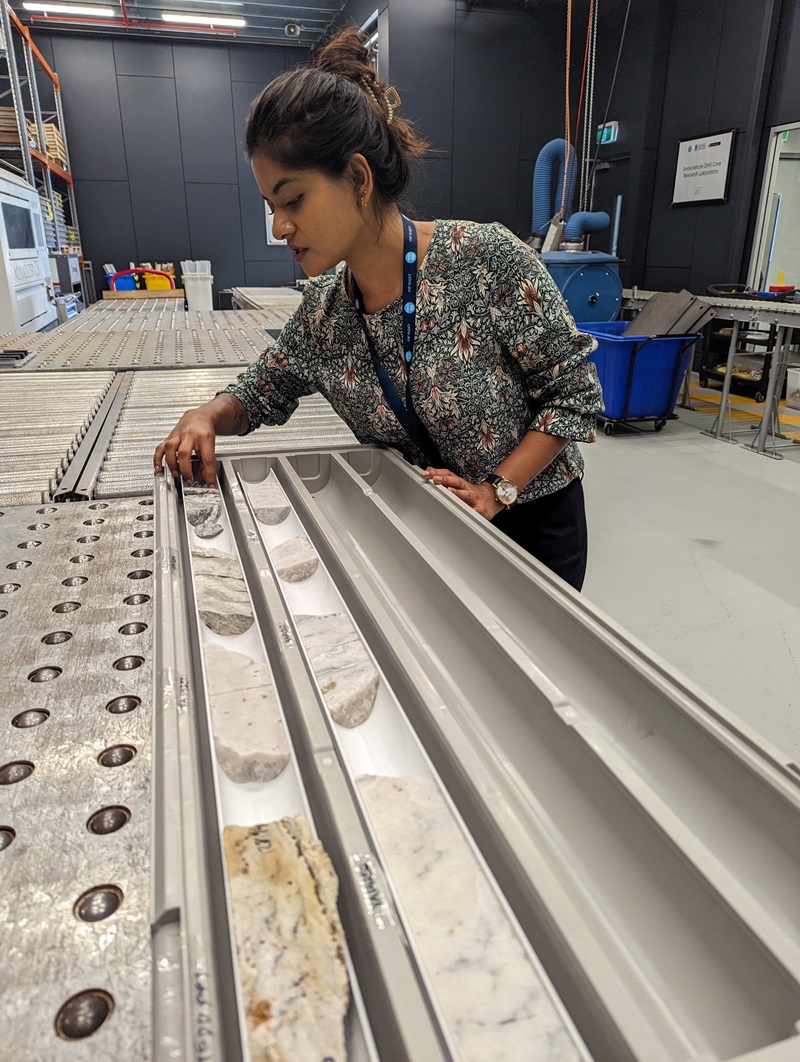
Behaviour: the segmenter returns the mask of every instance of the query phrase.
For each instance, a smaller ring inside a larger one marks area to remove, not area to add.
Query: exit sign
[[[608,144],[617,141],[618,137],[618,131],[619,123],[615,120],[604,125],[598,126],[596,140],[597,144]]]

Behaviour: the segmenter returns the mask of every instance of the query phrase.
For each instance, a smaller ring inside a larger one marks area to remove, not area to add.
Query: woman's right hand
[[[210,487],[217,486],[215,447],[217,428],[213,401],[198,408],[187,410],[166,439],[156,448],[154,456],[155,473],[162,473],[164,459],[173,476],[181,476],[187,485],[195,481],[192,469],[192,457],[194,453],[201,459],[203,480]]]

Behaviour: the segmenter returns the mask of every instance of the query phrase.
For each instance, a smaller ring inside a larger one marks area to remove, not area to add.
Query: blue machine
[[[622,285],[619,275],[619,258],[600,251],[553,251],[543,253],[541,257],[562,294],[570,312],[575,320],[589,323],[614,321],[619,314],[622,298]]]
[[[574,150],[563,138],[549,141],[540,152],[535,165],[532,193],[532,234],[534,246],[540,247],[554,214],[560,216],[564,224],[563,243],[572,249],[542,252],[542,258],[563,296],[574,319],[585,323],[615,321],[621,308],[622,286],[619,276],[619,258],[612,254],[582,250],[585,237],[608,227],[610,223],[609,215],[601,211],[571,211],[578,168]],[[558,164],[558,176],[553,187],[554,166]]]

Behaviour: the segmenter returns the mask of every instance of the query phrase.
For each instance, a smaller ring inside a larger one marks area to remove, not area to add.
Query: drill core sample
[[[231,780],[237,782],[267,782],[278,776],[289,760],[289,746],[269,670],[264,664],[215,644],[204,647],[205,669],[215,749],[220,767]]]
[[[316,678],[334,721],[345,727],[353,727],[365,721],[371,713],[379,685],[379,676],[361,638],[349,617],[341,612],[327,615],[301,615],[296,617],[297,628],[306,649]]]
[[[193,568],[195,575],[195,589],[200,617],[211,630],[221,635],[238,635],[249,629],[253,622],[253,615],[249,597],[238,560],[231,555],[208,547],[192,547]]]
[[[349,986],[343,954],[344,938],[336,906],[338,883],[333,867],[320,842],[312,837],[305,816],[299,815],[268,824],[249,827],[226,826],[223,835],[236,941],[239,977],[247,1021],[251,1062],[346,1062],[344,1022],[349,1000]]]

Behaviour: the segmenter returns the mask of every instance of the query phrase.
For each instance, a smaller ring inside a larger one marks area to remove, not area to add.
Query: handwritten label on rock
[[[193,978],[194,1012],[194,1052],[195,1062],[212,1062],[214,1057],[213,1048],[215,1040],[215,1034],[210,996],[208,986],[208,974],[201,970],[196,970]]]

